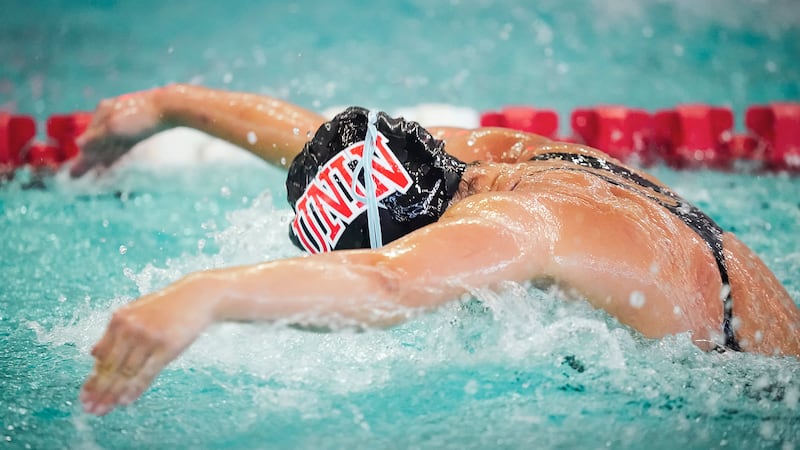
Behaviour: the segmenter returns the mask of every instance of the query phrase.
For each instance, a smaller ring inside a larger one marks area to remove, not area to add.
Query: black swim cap
[[[293,161],[289,169],[286,182],[287,198],[296,214],[290,226],[290,238],[295,245],[312,253],[343,249],[370,248],[370,242],[366,206],[364,202],[364,171],[354,172],[364,153],[364,144],[368,121],[368,110],[357,107],[350,107],[319,128],[311,141],[307,142],[302,151]],[[390,117],[383,111],[376,114],[377,137],[372,166],[372,176],[376,187],[375,194],[380,206],[378,210],[383,244],[390,242],[415,230],[438,220],[448,206],[457,189],[466,164],[444,152],[444,142],[435,139],[418,123]]]

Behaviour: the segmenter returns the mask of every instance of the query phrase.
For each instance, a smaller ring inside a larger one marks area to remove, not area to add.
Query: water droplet
[[[629,302],[631,306],[638,309],[644,306],[646,302],[646,298],[643,292],[638,291],[634,291],[630,293]]]
[[[770,60],[766,62],[765,67],[765,68],[768,72],[773,73],[777,72],[778,69],[777,64],[773,61]]]
[[[677,315],[681,315],[682,311],[682,310],[679,306],[675,306],[673,309],[673,314],[677,316]]]
[[[469,395],[475,395],[478,391],[479,387],[477,381],[473,380],[469,380],[465,385],[464,388],[464,392]]]
[[[723,284],[720,290],[719,297],[722,300],[726,299],[730,293],[731,289],[729,284]]]
[[[790,387],[785,390],[784,398],[784,402],[789,408],[793,410],[797,409],[798,405],[800,402],[800,390],[795,387]]]
[[[257,137],[255,132],[253,131],[249,131],[247,134],[247,140],[249,144],[254,145],[257,141]]]
[[[123,255],[127,253],[127,247],[124,245],[120,245],[119,248],[119,253]]]
[[[513,30],[513,25],[511,24],[505,24],[503,28],[499,34],[499,38],[502,40],[508,40]]]
[[[294,128],[293,129],[293,134],[297,136],[298,134],[299,136],[300,130],[300,129],[296,127]]]
[[[280,163],[282,166],[286,166],[287,164],[287,159],[285,157],[281,157],[280,162]]]
[[[773,439],[775,431],[775,425],[771,422],[765,421],[761,424],[759,432],[762,438],[767,439]]]

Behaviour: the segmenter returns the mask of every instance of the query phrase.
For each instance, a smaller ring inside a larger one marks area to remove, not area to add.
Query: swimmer
[[[79,396],[87,412],[102,415],[139,397],[163,368],[193,342],[208,326],[221,321],[278,321],[318,329],[340,322],[357,327],[386,327],[456,299],[476,288],[498,286],[507,281],[553,285],[602,309],[650,339],[688,332],[696,345],[707,351],[743,351],[800,357],[800,312],[788,293],[761,260],[738,239],[652,177],[591,148],[506,129],[421,128],[418,124],[353,106],[327,122],[320,115],[273,98],[178,84],[100,102],[88,131],[80,138],[83,153],[72,169],[75,174],[112,163],[138,141],[170,127],[189,126],[238,145],[274,165],[288,168],[287,197],[296,214],[288,229],[292,242],[308,252],[307,256],[193,273],[116,311],[92,353],[97,362]]]

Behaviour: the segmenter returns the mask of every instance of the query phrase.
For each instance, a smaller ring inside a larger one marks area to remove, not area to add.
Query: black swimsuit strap
[[[722,237],[723,231],[711,218],[697,208],[668,189],[658,185],[626,168],[603,159],[580,154],[555,152],[537,155],[531,159],[540,161],[549,160],[561,160],[571,162],[581,167],[601,171],[610,172],[653,192],[649,193],[645,190],[639,190],[630,185],[599,172],[580,169],[573,169],[560,167],[548,170],[569,170],[585,172],[598,177],[611,184],[615,185],[644,196],[659,204],[678,217],[705,241],[710,248],[717,264],[723,286],[727,291],[723,303],[724,312],[722,325],[725,341],[725,348],[736,351],[742,351],[734,335],[732,321],[733,317],[729,278],[723,251]]]

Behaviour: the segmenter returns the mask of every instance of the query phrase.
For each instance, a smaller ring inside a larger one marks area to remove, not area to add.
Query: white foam
[[[477,128],[480,124],[480,115],[475,109],[444,104],[422,104],[417,106],[400,108],[393,110],[392,115],[397,116],[401,116],[408,120],[412,120],[419,123],[424,127],[446,126],[466,128]]]
[[[196,130],[180,127],[162,132],[137,144],[118,163],[118,167],[131,166],[139,166],[171,168],[198,165],[224,163],[243,165],[263,162],[257,157],[239,147]]]

